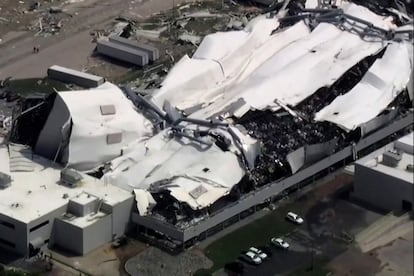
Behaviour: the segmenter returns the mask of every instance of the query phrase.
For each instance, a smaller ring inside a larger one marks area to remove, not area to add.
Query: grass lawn
[[[213,261],[213,267],[207,270],[200,270],[194,275],[209,275],[221,268],[227,263],[236,260],[242,251],[247,249],[252,246],[256,246],[269,245],[271,237],[277,237],[282,236],[292,231],[296,226],[285,220],[285,216],[288,211],[293,211],[299,214],[305,214],[306,206],[302,203],[296,202],[285,206],[282,206],[259,219],[243,227],[238,229],[233,232],[214,242],[207,247],[204,252],[209,259]]]
[[[48,94],[53,93],[55,89],[59,91],[64,91],[69,90],[64,83],[52,79],[46,78],[33,78],[31,79],[11,79],[10,84],[11,90],[16,92],[21,95],[25,95],[33,93],[37,93]]]

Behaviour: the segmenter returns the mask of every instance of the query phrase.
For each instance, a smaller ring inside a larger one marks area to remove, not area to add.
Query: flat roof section
[[[413,154],[408,153],[407,150],[412,152],[414,146],[413,137],[414,139],[413,132],[411,133],[384,147],[383,147],[381,151],[377,151],[377,155],[371,155],[370,159],[365,158],[355,162],[359,164],[359,165],[369,167],[374,170],[382,173],[388,175],[401,179],[409,183],[413,184],[413,178],[414,176],[412,171],[407,170],[407,165],[413,165],[414,158]],[[392,150],[401,150],[398,145],[403,145],[405,150],[401,154],[401,159],[398,163],[396,167],[389,166],[382,163],[384,152]]]
[[[115,205],[126,200],[132,196],[132,194],[124,190],[82,173],[83,178],[78,187],[70,188],[60,184],[60,172],[62,168],[39,156],[33,155],[33,158],[25,161],[32,163],[33,171],[29,172],[10,172],[12,179],[12,183],[10,187],[0,191],[0,214],[4,215],[24,223],[28,223],[53,211],[66,205],[72,199],[81,194],[88,193],[104,200],[107,205]],[[0,147],[0,155],[3,165],[3,160],[7,162],[9,158],[7,151],[7,147]]]
[[[78,217],[74,216],[69,218],[64,216],[58,218],[67,223],[77,227],[80,228],[85,228],[91,225],[101,218],[105,217],[109,215],[103,212],[98,212],[96,213],[92,213],[82,217]]]

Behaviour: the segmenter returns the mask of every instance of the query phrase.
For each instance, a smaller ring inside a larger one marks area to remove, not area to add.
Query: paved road
[[[87,63],[87,59],[93,51],[95,45],[91,42],[92,38],[89,34],[92,30],[102,29],[115,18],[120,15],[130,16],[136,19],[146,18],[157,12],[163,11],[171,8],[171,1],[161,0],[133,1],[127,0],[86,0],[81,4],[72,8],[73,12],[79,13],[65,24],[65,31],[57,36],[43,37],[34,37],[33,33],[27,32],[21,37],[0,46],[0,80],[10,76],[14,78],[36,78],[45,76],[47,68],[53,64],[57,64],[71,67],[78,70],[82,70]],[[195,2],[195,0],[175,0],[176,5],[187,2]],[[40,51],[37,55],[32,52],[35,45],[40,45]]]

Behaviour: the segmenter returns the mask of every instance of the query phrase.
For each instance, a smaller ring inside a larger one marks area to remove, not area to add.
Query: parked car
[[[265,245],[266,246],[262,246],[258,247],[258,249],[265,253],[268,257],[271,257],[273,255],[272,250],[273,249],[269,246]]]
[[[225,264],[224,269],[229,272],[231,272],[235,274],[240,275],[244,272],[245,266],[240,262],[236,261],[234,262],[233,262]]]
[[[279,248],[286,249],[288,249],[290,245],[285,241],[281,238],[272,238],[271,241],[271,243],[275,246]]]
[[[304,222],[303,218],[302,218],[298,215],[292,212],[288,212],[286,216],[286,219],[296,224],[302,224]]]
[[[254,253],[259,256],[262,260],[266,259],[268,256],[267,254],[260,250],[255,247],[251,247],[250,246],[249,251]]]
[[[246,262],[251,264],[258,265],[262,263],[262,259],[256,254],[254,252],[248,251],[247,252],[243,252],[240,256],[240,259],[246,261]]]

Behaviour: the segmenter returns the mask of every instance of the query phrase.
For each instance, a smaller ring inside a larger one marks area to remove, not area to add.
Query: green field
[[[10,82],[10,86],[11,90],[21,95],[26,95],[34,93],[48,94],[53,93],[55,90],[60,91],[64,91],[69,90],[64,83],[54,80],[47,78],[39,79],[41,78],[34,78],[32,79],[12,79]]]

